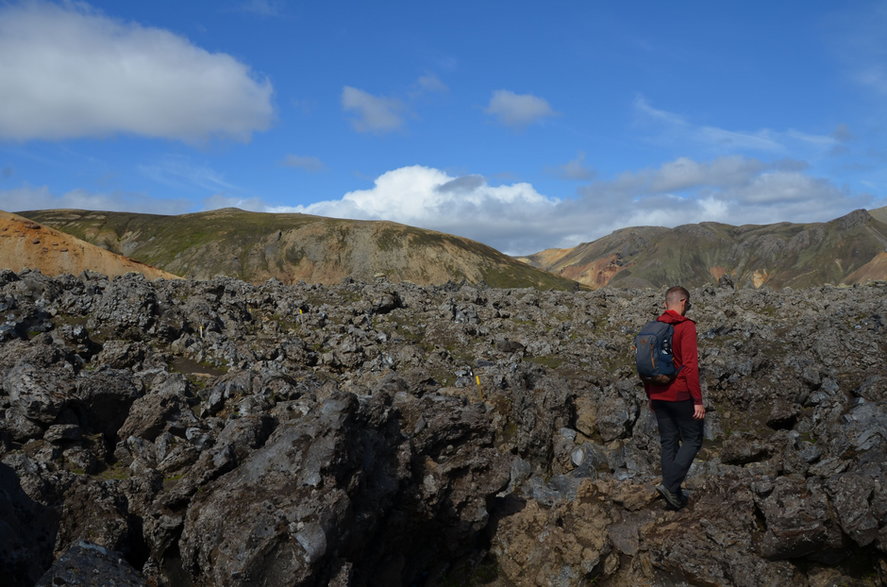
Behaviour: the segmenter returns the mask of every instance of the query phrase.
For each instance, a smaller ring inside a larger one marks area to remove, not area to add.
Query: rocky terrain
[[[829,222],[801,224],[783,222],[775,224],[735,226],[711,222],[674,227],[633,227],[621,229],[603,238],[568,249],[549,249],[521,259],[537,267],[593,287],[662,287],[676,282],[700,287],[726,276],[741,287],[809,287],[827,284],[853,284],[887,279],[887,207],[869,211],[858,210]]]
[[[656,494],[658,447],[656,428],[632,369],[632,333],[658,313],[662,291],[608,289],[578,292],[496,289],[451,283],[434,287],[348,280],[336,285],[249,284],[232,279],[155,281],[132,275],[111,279],[93,273],[51,277],[32,271],[0,273],[0,447],[0,576],[13,585],[89,584],[168,585],[879,585],[887,582],[887,346],[886,283],[800,290],[734,289],[729,283],[692,290],[707,405],[707,441],[688,479],[689,507],[668,512]]]
[[[55,275],[67,273],[78,274],[86,268],[112,277],[132,272],[140,273],[151,279],[163,278],[168,280],[177,276],[111,252],[67,234],[39,224],[21,216],[0,211],[0,268],[18,271],[25,269],[36,269],[47,275]]]
[[[571,290],[580,287],[576,282],[538,269],[507,256],[486,245],[461,237],[385,221],[361,221],[329,218],[310,215],[259,213],[229,208],[205,212],[171,216],[133,213],[78,210],[42,210],[22,212],[26,217],[112,251],[185,277],[204,280],[224,275],[255,283],[274,278],[284,283],[300,282],[334,284],[347,277],[370,281],[381,275],[391,282],[407,281],[419,284],[441,284],[451,280],[501,287],[530,287]]]

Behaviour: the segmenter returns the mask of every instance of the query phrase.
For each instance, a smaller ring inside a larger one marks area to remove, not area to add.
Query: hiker
[[[676,285],[667,290],[665,298],[665,312],[656,320],[673,325],[672,349],[677,375],[671,382],[663,385],[648,383],[644,384],[650,407],[657,417],[661,448],[662,483],[655,487],[672,509],[681,509],[687,505],[688,500],[681,488],[692,462],[702,445],[703,433],[704,409],[699,379],[696,322],[684,316],[691,306],[689,290]]]

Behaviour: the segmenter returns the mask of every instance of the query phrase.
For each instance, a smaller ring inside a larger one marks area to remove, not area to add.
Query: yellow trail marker
[[[476,375],[475,377],[476,383],[479,387],[481,385],[480,381],[480,377]]]

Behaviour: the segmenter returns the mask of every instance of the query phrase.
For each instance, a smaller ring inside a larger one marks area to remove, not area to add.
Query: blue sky
[[[251,0],[152,2],[0,2],[0,208],[11,211],[63,207],[176,214],[225,207],[366,219],[386,219],[471,237],[514,255],[579,244],[626,226],[718,221],[733,224],[830,220],[854,209],[887,206],[887,3],[871,1],[703,2],[368,2]]]

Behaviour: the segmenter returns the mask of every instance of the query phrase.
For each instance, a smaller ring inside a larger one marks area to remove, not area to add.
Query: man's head
[[[665,300],[666,310],[672,310],[682,315],[691,307],[690,300],[690,294],[686,288],[679,286],[675,286],[668,289],[666,293]]]

